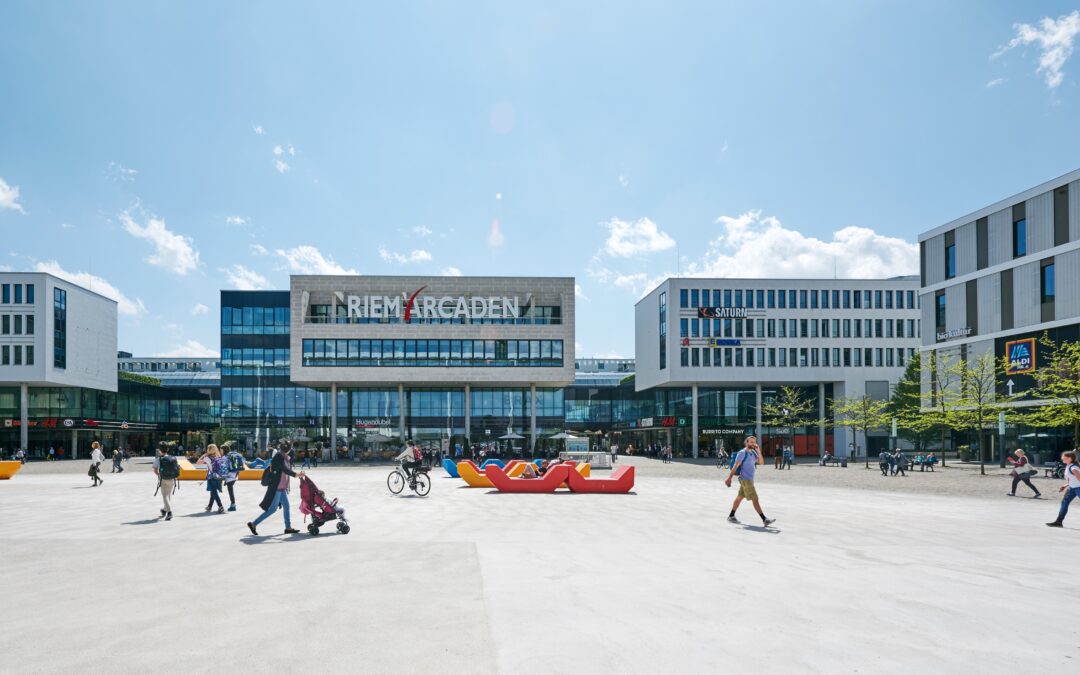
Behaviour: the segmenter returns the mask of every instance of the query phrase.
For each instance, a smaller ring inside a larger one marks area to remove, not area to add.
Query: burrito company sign
[[[425,285],[411,294],[404,292],[400,295],[391,296],[379,295],[349,295],[339,292],[334,294],[336,300],[345,306],[349,318],[369,318],[373,319],[396,318],[407,322],[414,317],[420,319],[512,319],[520,317],[520,303],[518,298],[502,296],[444,296],[420,295],[426,289]]]

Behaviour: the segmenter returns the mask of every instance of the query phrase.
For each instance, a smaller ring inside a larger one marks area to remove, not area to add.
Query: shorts
[[[738,495],[743,498],[753,501],[758,499],[758,497],[753,480],[739,478],[739,490]]]

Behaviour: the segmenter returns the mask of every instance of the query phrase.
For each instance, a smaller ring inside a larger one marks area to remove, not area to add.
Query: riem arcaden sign
[[[372,319],[395,318],[408,322],[411,318],[426,319],[512,319],[520,317],[520,302],[518,298],[505,296],[465,297],[420,295],[425,286],[410,294],[404,292],[399,296],[373,295],[347,295],[335,292],[335,297],[346,306],[348,318],[368,318]]]

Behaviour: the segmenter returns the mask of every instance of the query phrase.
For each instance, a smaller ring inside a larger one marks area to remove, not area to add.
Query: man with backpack
[[[755,510],[762,520],[764,526],[767,527],[776,521],[765,516],[759,502],[759,498],[754,485],[754,480],[756,465],[765,464],[755,436],[747,436],[745,447],[736,454],[731,472],[725,482],[726,487],[730,487],[734,476],[739,475],[739,491],[734,501],[727,522],[738,524],[736,512],[744,498],[751,501]]]
[[[243,455],[236,450],[230,445],[226,457],[228,465],[228,470],[225,481],[230,500],[230,505],[227,510],[231,512],[236,511],[236,503],[234,490],[234,486],[238,478],[239,473],[245,469],[245,465]]]
[[[177,486],[177,481],[180,472],[177,460],[168,453],[168,445],[161,441],[158,448],[158,455],[155,459],[153,466],[155,474],[159,478],[158,490],[162,493],[163,507],[160,511],[162,517],[166,520],[172,520],[171,497]]]

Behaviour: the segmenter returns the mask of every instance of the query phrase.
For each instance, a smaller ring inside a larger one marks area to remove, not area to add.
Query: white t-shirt
[[[1066,466],[1066,476],[1068,480],[1068,485],[1070,489],[1076,488],[1080,488],[1080,468],[1075,464],[1070,464]]]

